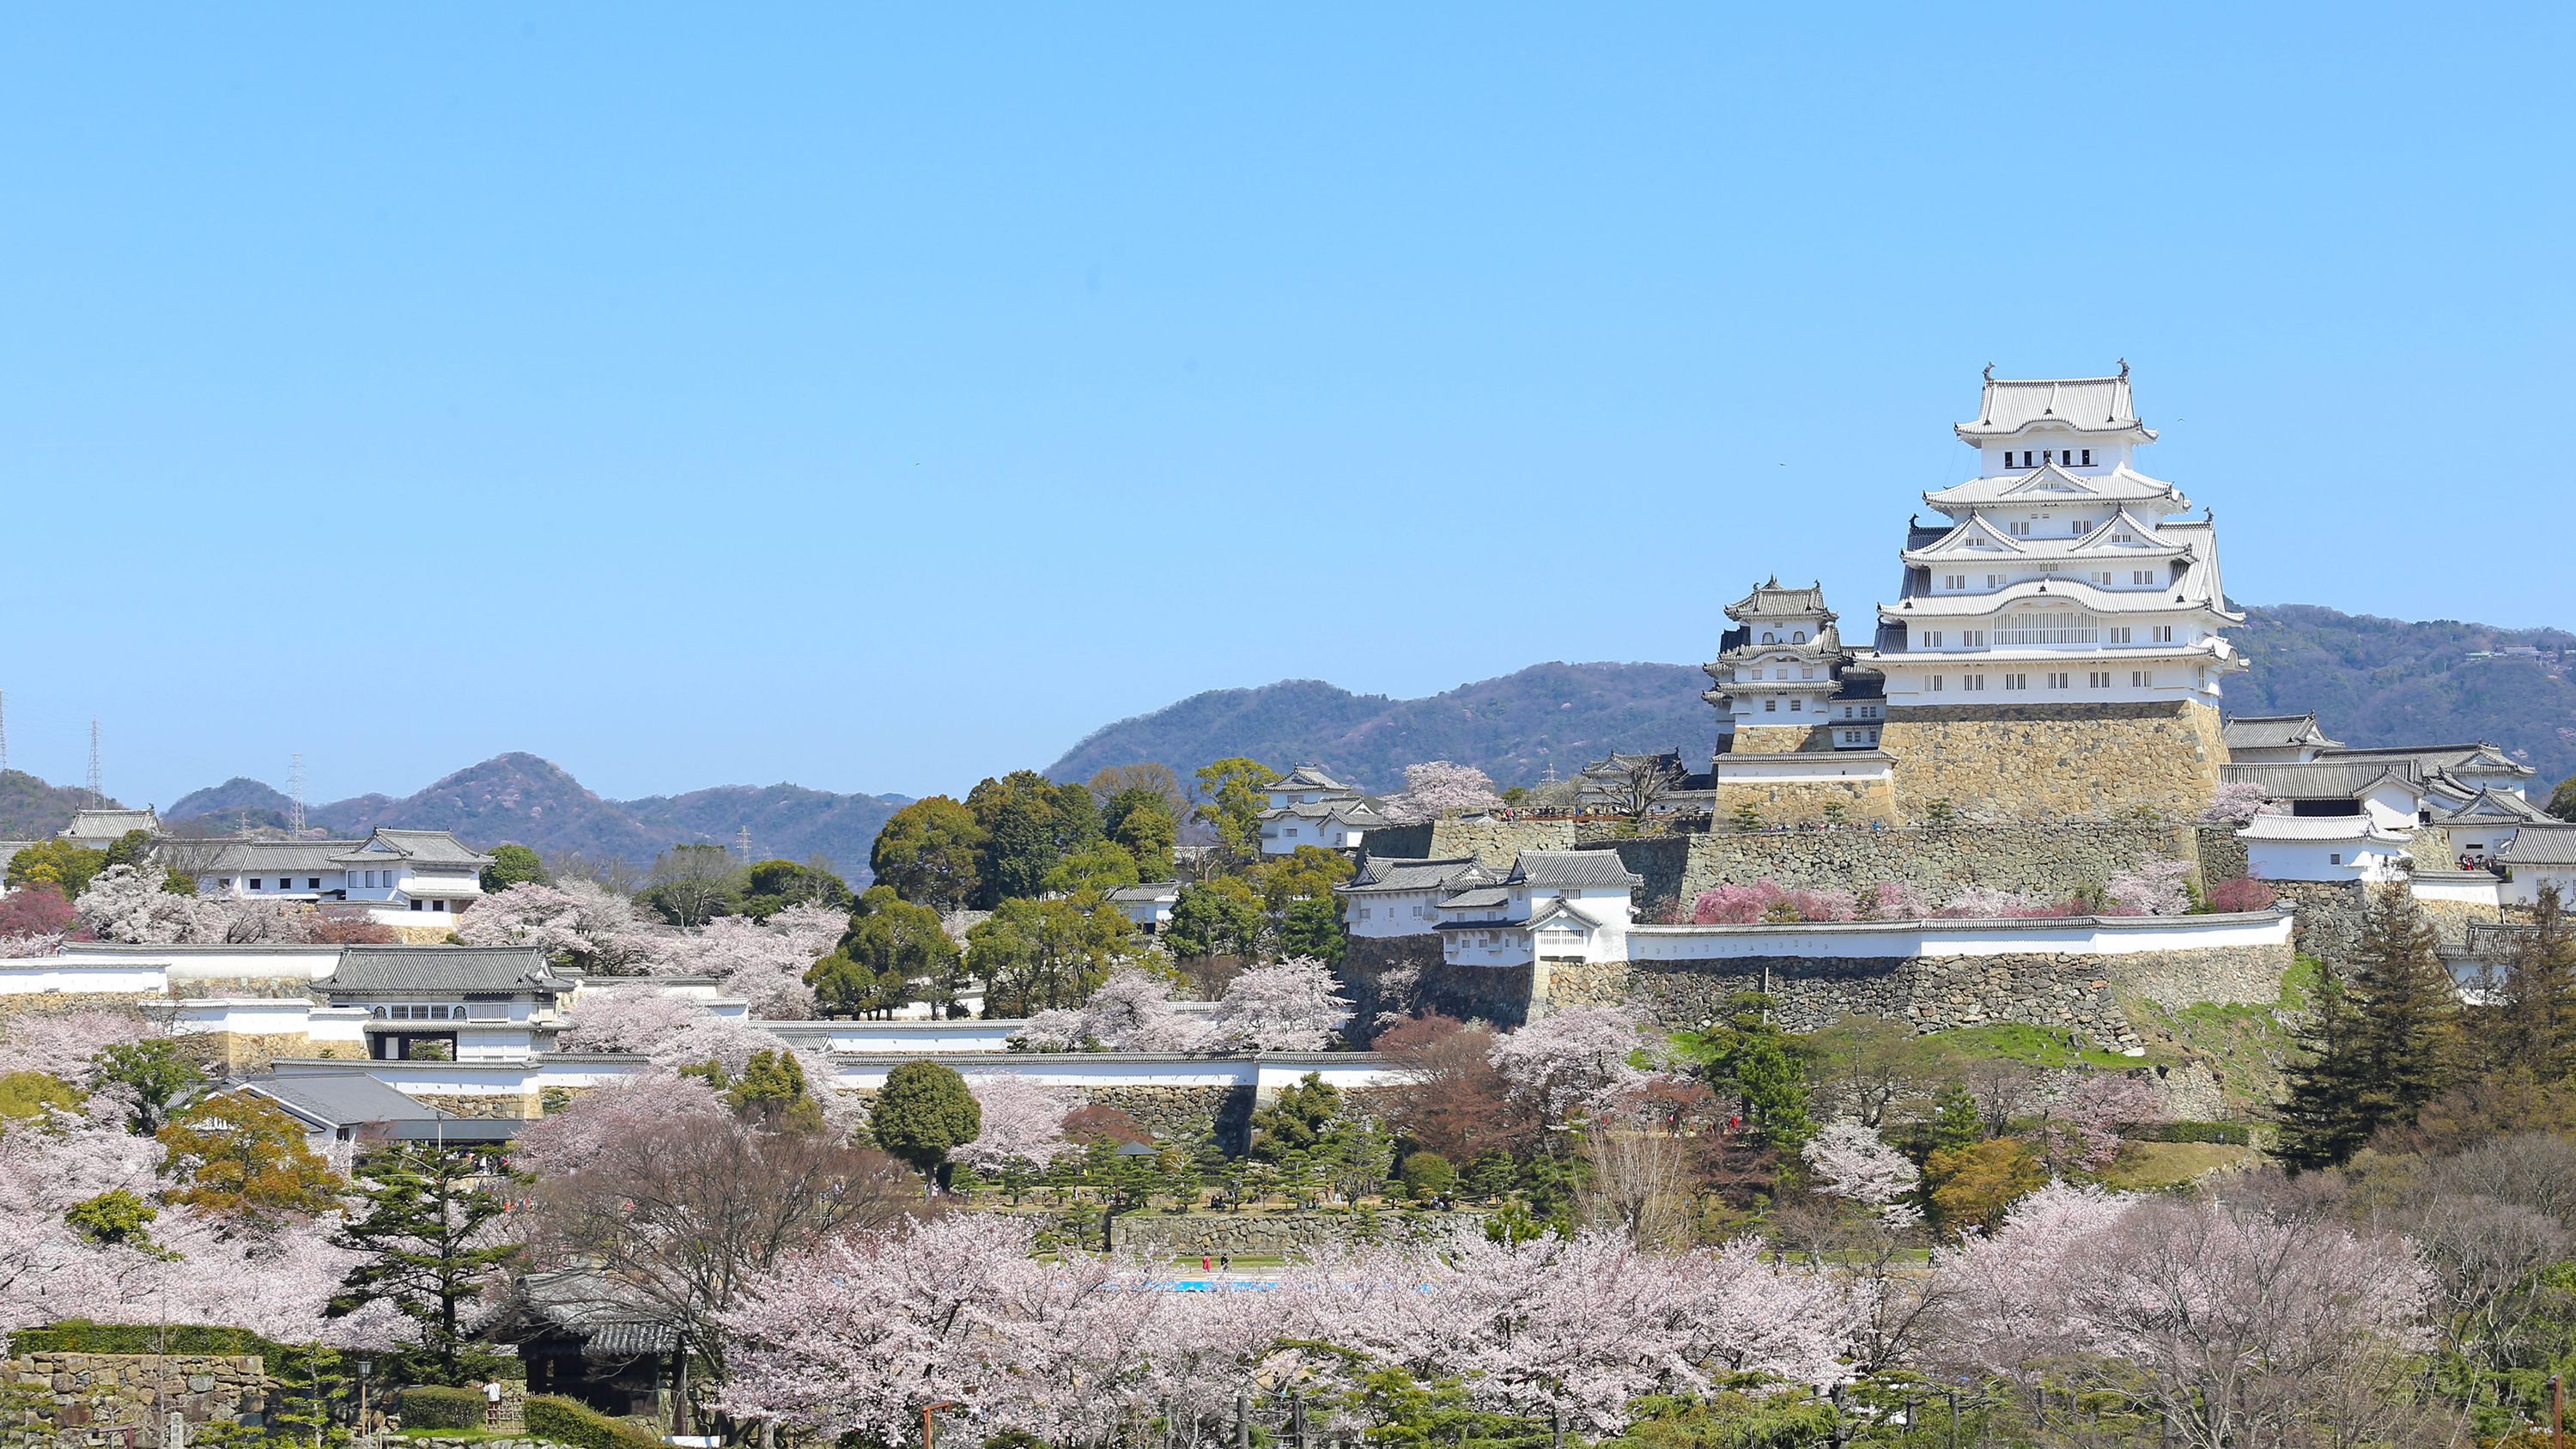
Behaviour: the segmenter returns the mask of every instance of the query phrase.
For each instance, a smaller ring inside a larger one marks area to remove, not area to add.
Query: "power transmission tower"
[[[752,846],[747,824],[740,827],[739,834],[739,845],[745,865],[753,863]]]
[[[103,808],[103,797],[100,751],[100,729],[98,720],[94,717],[89,726],[89,759],[87,781],[87,788],[93,810]]]
[[[300,752],[291,756],[288,828],[289,838],[300,838],[306,827],[305,781]]]

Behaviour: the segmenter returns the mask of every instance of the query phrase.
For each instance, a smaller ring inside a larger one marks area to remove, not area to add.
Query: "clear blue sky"
[[[19,6],[0,29],[0,451],[15,627],[0,655],[12,765],[77,782],[92,714],[104,720],[109,790],[138,803],[307,756],[313,798],[397,792],[508,748],[545,754],[612,797],[769,781],[921,795],[1052,758],[1091,727],[1205,689],[1300,677],[1413,696],[1551,659],[1703,660],[1750,579],[1821,577],[1848,619],[1867,618],[1921,490],[1963,477],[1978,377],[2095,374],[2128,357],[2160,472],[2218,511],[2232,594],[2393,615],[2576,626],[2568,589],[2570,11],[2567,6],[486,6]]]

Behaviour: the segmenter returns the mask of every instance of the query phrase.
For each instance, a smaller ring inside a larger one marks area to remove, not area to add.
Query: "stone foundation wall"
[[[1462,1020],[1486,1020],[1507,1031],[1527,1021],[1535,977],[1529,966],[1503,968],[1449,965],[1442,958],[1442,940],[1432,933],[1385,938],[1352,937],[1336,972],[1354,1003],[1353,1022],[1347,1032],[1364,1045],[1380,1012],[1408,1015],[1434,1011]]]
[[[1907,821],[1923,822],[1933,801],[1946,799],[1960,818],[1971,821],[2106,820],[2136,809],[2188,820],[2206,805],[2227,758],[2217,709],[2196,702],[2029,705],[1983,704],[1890,706],[1881,735],[1881,748],[1899,759],[1895,774],[1898,809]]]
[[[21,1015],[41,1016],[87,1010],[121,1011],[154,1004],[167,1004],[167,998],[159,992],[127,993],[92,992],[28,992],[0,994],[0,1020]]]
[[[1256,1089],[1250,1086],[1138,1086],[1093,1087],[1080,1093],[1087,1105],[1103,1106],[1127,1113],[1157,1138],[1190,1144],[1212,1137],[1226,1154],[1239,1155],[1249,1150],[1252,1117],[1256,1103]]]
[[[2418,900],[2416,904],[2426,924],[2432,928],[2443,945],[2457,947],[2465,944],[2465,926],[2472,922],[2496,922],[2505,919],[2505,913],[2497,906],[2462,901]]]
[[[2190,827],[2196,843],[2202,878],[2207,882],[2213,883],[2246,875],[2251,868],[2246,845],[2237,835],[2238,826],[2231,824],[2196,824]]]
[[[276,1058],[332,1057],[344,1050],[353,1058],[361,1056],[364,1048],[344,1042],[331,1047],[316,1047],[308,1033],[242,1033],[222,1031],[188,1034],[192,1049],[204,1051],[210,1059],[219,1060],[238,1074],[265,1073]]]
[[[397,939],[397,944],[412,945],[431,945],[444,944],[454,932],[453,925],[431,926],[398,925],[390,927]]]
[[[2363,915],[2363,887],[2359,882],[2277,881],[2270,883],[2279,901],[2294,908],[2294,946],[2298,952],[2336,963],[2348,962],[2359,938]]]
[[[1581,848],[1612,850],[1647,883],[1635,895],[1641,901],[1690,901],[1700,892],[1721,884],[1750,885],[1767,878],[1786,886],[1867,892],[1883,881],[1906,881],[1936,903],[1971,885],[2061,897],[2080,884],[2096,885],[2153,857],[2199,862],[2203,830],[2198,826],[2139,822],[1780,831],[1728,831],[1582,844]]]
[[[38,1449],[90,1449],[127,1442],[121,1426],[143,1426],[134,1438],[141,1443],[160,1443],[159,1414],[181,1413],[190,1425],[222,1424],[256,1426],[264,1422],[275,1387],[257,1356],[87,1354],[62,1352],[40,1352],[0,1361],[0,1384],[35,1391],[32,1403],[10,1402],[11,1413],[0,1424],[0,1445]]]
[[[1729,753],[1739,754],[1766,753],[1795,753],[1831,749],[1830,727],[1822,722],[1791,724],[1769,724],[1736,728]]]
[[[1886,778],[1855,778],[1833,780],[1723,781],[1714,788],[1713,831],[1730,830],[1739,807],[1750,807],[1765,825],[1799,825],[1831,822],[1828,804],[1841,805],[1843,822],[1862,827],[1874,823],[1890,826],[1900,825],[1892,783]]]
[[[1789,957],[1643,961],[1554,968],[1548,978],[1550,1007],[1633,1002],[1667,1029],[1694,1029],[1723,1016],[1732,995],[1761,990],[1773,998],[1774,1018],[1792,1031],[1814,1031],[1848,1015],[1872,1015],[1907,1023],[1920,1033],[2010,1022],[2075,1031],[2110,1049],[2130,1049],[2141,1045],[2123,1004],[2124,997],[2176,1007],[2200,1002],[2262,1004],[2277,1000],[2280,978],[2293,962],[2287,946],[2243,946],[2108,955],[2035,952],[1984,956],[1823,958]]]

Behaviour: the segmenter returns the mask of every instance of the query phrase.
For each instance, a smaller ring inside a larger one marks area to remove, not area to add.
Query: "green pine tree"
[[[1935,1099],[1935,1111],[1930,1127],[1930,1138],[1933,1151],[1953,1150],[1974,1145],[1985,1137],[1983,1115],[1974,1098],[1960,1081],[1953,1079],[1945,1084]]]
[[[2374,887],[2366,904],[2363,931],[2348,972],[2329,967],[2304,1044],[2313,1059],[2293,1077],[2288,1101],[2280,1113],[2285,1138],[2282,1155],[2296,1167],[2314,1169],[2347,1161],[2381,1127],[2410,1121],[2445,1084],[2458,1054],[2458,986],[2436,952],[2436,938],[2404,885]]]
[[[451,1383],[464,1372],[460,1307],[480,1297],[493,1270],[518,1255],[519,1244],[483,1242],[485,1227],[504,1212],[503,1200],[485,1184],[520,1180],[480,1151],[407,1143],[379,1148],[358,1162],[353,1184],[365,1210],[342,1227],[334,1241],[367,1257],[344,1278],[343,1291],[331,1301],[325,1316],[341,1317],[373,1302],[386,1301],[419,1325],[423,1365]]]

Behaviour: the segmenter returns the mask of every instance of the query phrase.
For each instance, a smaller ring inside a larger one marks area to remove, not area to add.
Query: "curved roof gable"
[[[2091,435],[2131,433],[2141,441],[2153,441],[2157,433],[2143,426],[2136,415],[2125,363],[2117,376],[2067,379],[1995,379],[1989,374],[1984,383],[1978,419],[1954,426],[1957,436],[1972,444],[2012,437],[2031,429],[2053,427]]]
[[[2172,513],[2186,510],[2191,506],[2175,485],[2137,472],[2124,465],[2105,474],[2091,475],[2069,473],[2051,464],[2029,472],[1989,475],[1972,478],[1946,489],[1923,493],[1924,501],[1936,508],[1989,506],[2019,502],[2033,504],[2170,500]]]

